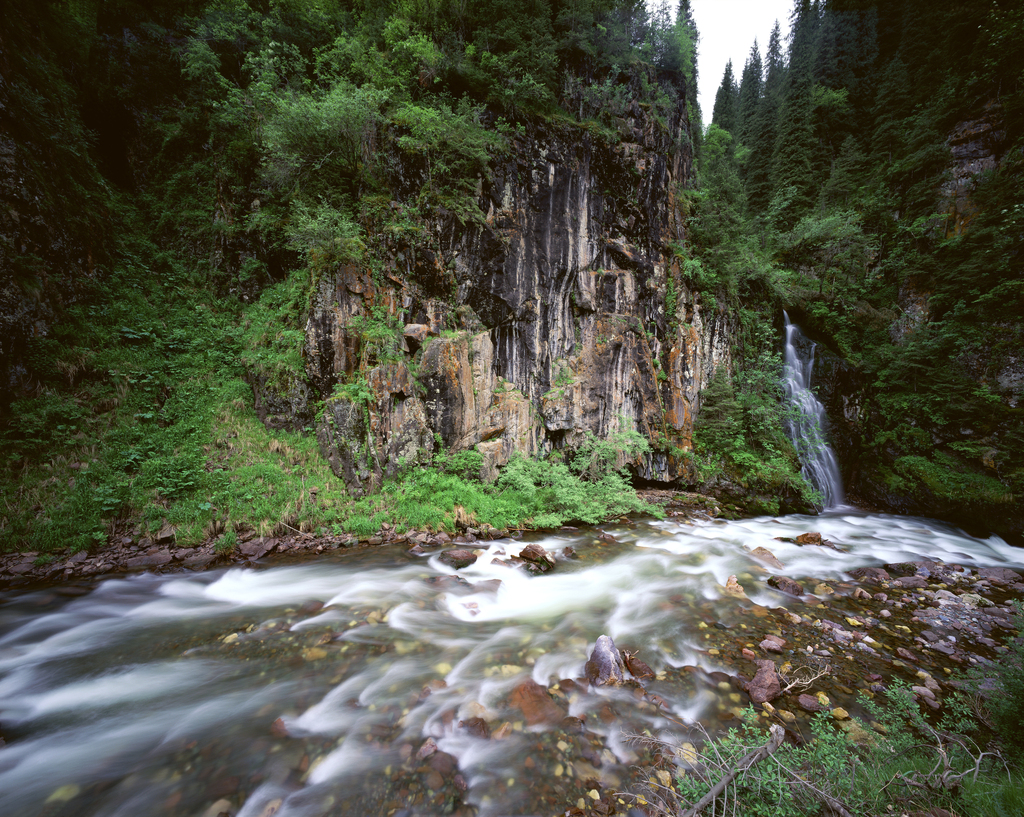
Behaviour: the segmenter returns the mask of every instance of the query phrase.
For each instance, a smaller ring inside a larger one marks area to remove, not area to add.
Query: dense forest
[[[773,30],[763,55],[756,42],[738,79],[728,66],[705,130],[695,100],[699,36],[685,2],[649,8],[642,0],[353,0],[10,1],[0,34],[0,192],[0,354],[3,547],[47,551],[174,529],[179,545],[214,539],[226,550],[248,531],[374,534],[386,523],[403,527],[550,526],[649,509],[627,489],[627,479],[715,492],[740,513],[810,509],[816,501],[784,432],[779,332],[783,307],[822,345],[820,390],[853,497],[880,507],[937,516],[1009,536],[1021,534],[1024,448],[1021,259],[1024,11],[1013,2],[796,2],[788,44]],[[529,220],[545,189],[553,201],[564,179],[566,205],[547,226]],[[524,294],[523,269],[550,266],[550,281]],[[474,426],[463,404],[488,394]]]

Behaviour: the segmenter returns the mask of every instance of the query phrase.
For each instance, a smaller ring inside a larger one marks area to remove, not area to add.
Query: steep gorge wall
[[[451,215],[438,215],[415,242],[375,238],[382,271],[349,265],[319,279],[306,327],[306,377],[325,407],[316,421],[318,439],[335,472],[358,494],[374,489],[386,475],[433,452],[438,441],[452,451],[479,447],[489,477],[516,452],[532,455],[575,446],[588,431],[602,438],[630,424],[652,441],[655,452],[632,466],[643,479],[670,481],[684,475],[700,391],[718,365],[729,364],[731,325],[726,313],[703,307],[700,297],[682,285],[670,243],[682,239],[684,226],[675,197],[691,175],[690,124],[681,105],[665,123],[634,101],[614,140],[576,124],[532,121],[513,141],[507,154],[494,160],[489,179],[479,181],[477,201],[484,220],[466,225]],[[367,355],[365,320],[383,315],[405,326],[403,348],[387,357]],[[276,397],[264,394],[260,401],[273,423]],[[295,414],[293,405],[277,404],[282,423]]]

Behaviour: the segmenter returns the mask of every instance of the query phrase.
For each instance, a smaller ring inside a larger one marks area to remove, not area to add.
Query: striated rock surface
[[[333,470],[357,497],[371,491],[398,468],[427,460],[439,443],[453,451],[476,447],[483,456],[482,478],[491,480],[516,452],[528,455],[575,448],[588,432],[604,438],[630,424],[655,443],[655,452],[630,465],[641,478],[669,482],[689,474],[680,453],[689,451],[701,390],[719,365],[730,365],[731,320],[686,287],[670,243],[683,239],[682,216],[675,198],[691,176],[690,124],[681,105],[664,123],[635,103],[613,142],[578,125],[532,122],[509,140],[509,151],[492,159],[489,178],[481,178],[475,199],[479,218],[461,219],[444,211],[423,221],[412,239],[383,232],[369,238],[384,270],[347,265],[322,275],[313,294],[305,332],[305,373],[310,395],[293,386],[287,395],[272,397],[260,381],[253,384],[268,425],[306,425],[311,401],[324,401],[315,425],[319,443]],[[418,188],[414,178],[392,179],[397,212]],[[394,341],[381,342],[381,327],[393,327]]]

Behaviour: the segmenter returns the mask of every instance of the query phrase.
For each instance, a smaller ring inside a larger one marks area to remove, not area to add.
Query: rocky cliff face
[[[669,243],[682,239],[684,226],[674,197],[691,176],[690,125],[681,105],[665,123],[635,102],[612,139],[577,125],[533,122],[511,141],[509,153],[493,162],[489,179],[480,181],[476,202],[484,217],[469,225],[446,213],[430,219],[417,240],[377,238],[375,253],[384,269],[347,266],[320,278],[306,325],[306,378],[326,406],[315,422],[319,441],[335,472],[358,494],[372,490],[399,467],[426,457],[440,444],[452,450],[479,448],[489,477],[516,452],[532,455],[575,446],[589,431],[602,438],[630,424],[653,442],[655,453],[632,465],[643,479],[670,481],[685,473],[682,452],[689,450],[700,391],[718,365],[729,364],[730,323],[725,313],[703,308],[700,297],[683,287]],[[389,348],[373,340],[382,325],[397,329],[402,342]]]

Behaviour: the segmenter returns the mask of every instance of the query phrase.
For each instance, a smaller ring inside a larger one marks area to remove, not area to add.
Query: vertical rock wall
[[[730,323],[724,313],[703,308],[700,297],[683,287],[670,244],[683,238],[683,221],[674,199],[691,176],[690,126],[681,105],[665,123],[636,102],[613,136],[573,124],[534,121],[512,139],[509,152],[493,162],[490,177],[479,184],[478,203],[483,223],[465,225],[453,216],[438,216],[415,242],[378,239],[383,271],[345,267],[321,279],[313,298],[306,330],[306,377],[326,405],[316,426],[323,453],[356,494],[372,490],[401,465],[430,455],[438,443],[455,451],[479,446],[489,477],[516,452],[532,455],[575,445],[588,432],[604,437],[630,424],[651,440],[656,453],[633,465],[644,479],[670,481],[686,474],[682,453],[689,450],[700,391],[718,365],[729,364]],[[401,344],[385,355],[369,353],[362,320],[371,313],[405,327]],[[670,290],[676,302],[665,305]]]

